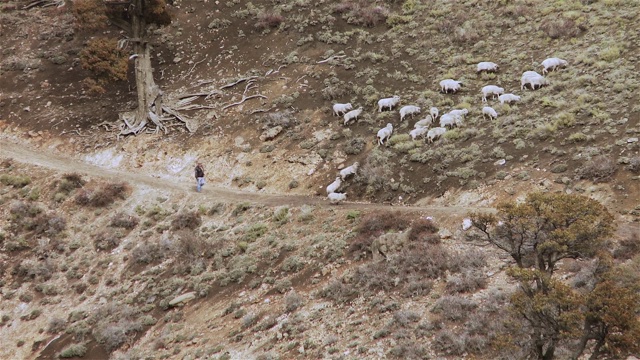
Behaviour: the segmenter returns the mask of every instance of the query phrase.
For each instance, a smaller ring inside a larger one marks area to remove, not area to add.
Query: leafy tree
[[[498,214],[471,214],[473,226],[481,232],[481,240],[493,245],[508,253],[520,268],[526,268],[525,259],[530,257],[538,270],[552,275],[558,261],[567,258],[591,258],[605,245],[605,241],[613,232],[613,217],[602,204],[592,199],[581,196],[561,194],[532,193],[526,199],[524,203],[518,204],[511,202],[498,205]]]
[[[168,112],[169,116],[185,121],[180,115],[162,104],[163,93],[155,83],[151,63],[151,45],[148,32],[150,25],[165,26],[171,23],[171,18],[165,0],[75,0],[72,4],[71,10],[77,22],[77,27],[79,31],[90,33],[105,28],[110,23],[125,31],[128,36],[126,40],[104,39],[99,39],[89,42],[89,46],[81,53],[81,59],[84,67],[92,71],[101,81],[124,79],[123,72],[126,56],[122,50],[127,44],[132,44],[135,63],[135,73],[138,103],[138,107],[135,112],[121,114],[124,125],[120,135],[137,134],[145,129],[150,120],[159,130],[166,130],[162,122],[166,117],[163,111]]]
[[[520,287],[519,291],[515,292],[511,299],[511,309],[523,318],[531,330],[531,352],[536,358],[546,360],[553,359],[558,342],[566,338],[575,337],[582,319],[580,310],[581,298],[570,287],[538,270],[511,268],[508,274],[519,281]]]
[[[596,339],[596,350],[607,344],[613,344],[618,329],[631,327],[620,322],[616,312],[609,314],[606,306],[591,308],[588,302],[607,303],[608,299],[603,297],[606,293],[594,291],[592,295],[584,296],[553,277],[558,261],[568,258],[592,258],[599,256],[606,260],[606,256],[602,255],[606,240],[613,232],[614,228],[612,216],[603,205],[594,200],[581,196],[561,194],[532,193],[521,203],[509,202],[498,205],[496,214],[470,214],[473,225],[479,232],[477,238],[483,243],[492,245],[508,253],[518,266],[509,269],[508,274],[519,282],[519,288],[511,298],[511,310],[522,318],[531,334],[531,353],[533,357],[543,360],[553,359],[558,346],[563,340],[579,338],[582,333],[581,348],[575,351],[581,353],[590,339]],[[602,261],[595,274],[600,279],[612,267],[608,261]],[[623,336],[618,342],[626,347],[628,343]]]
[[[577,359],[583,352],[590,340],[594,340],[595,344],[592,353],[591,359],[598,359],[606,352],[615,357],[620,358],[640,352],[640,294],[636,289],[640,282],[637,278],[631,280],[632,284],[627,283],[627,278],[620,267],[613,267],[612,260],[606,253],[600,256],[601,265],[595,275],[597,282],[595,286],[584,298],[582,309],[584,320],[582,335],[572,358]]]

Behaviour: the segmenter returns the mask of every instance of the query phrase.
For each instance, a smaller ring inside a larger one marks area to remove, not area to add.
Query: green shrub
[[[86,354],[87,350],[86,346],[82,344],[70,344],[61,351],[58,355],[61,358],[65,358],[82,357]]]
[[[31,183],[31,179],[29,177],[25,176],[16,176],[7,174],[3,174],[1,175],[0,176],[0,183],[1,183],[6,186],[11,186],[15,188],[22,188],[30,184]]]
[[[248,227],[245,231],[245,233],[242,239],[248,242],[252,242],[266,233],[268,229],[266,225],[261,223],[257,223]]]

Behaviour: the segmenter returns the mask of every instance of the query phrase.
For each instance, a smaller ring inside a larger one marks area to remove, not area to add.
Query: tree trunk
[[[155,114],[159,119],[162,111],[161,100],[162,93],[156,84],[153,78],[153,71],[151,63],[151,47],[147,40],[146,33],[146,22],[143,15],[143,11],[145,4],[145,0],[134,0],[133,4],[132,19],[132,32],[131,40],[134,45],[134,52],[137,56],[135,59],[135,70],[136,88],[138,100],[138,107],[134,114],[123,114],[122,116],[125,121],[127,128],[122,131],[120,135],[133,134],[137,134],[145,128],[150,117],[149,114],[155,103]],[[154,121],[157,129],[162,130],[165,129],[159,121]]]

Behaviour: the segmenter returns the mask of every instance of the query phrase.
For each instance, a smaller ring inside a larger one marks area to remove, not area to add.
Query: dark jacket
[[[200,166],[196,166],[195,171],[195,176],[196,178],[203,177],[205,176],[203,168]]]

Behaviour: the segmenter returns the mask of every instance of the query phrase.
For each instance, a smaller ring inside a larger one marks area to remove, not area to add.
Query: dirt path
[[[230,203],[247,202],[269,206],[297,206],[308,205],[325,207],[336,206],[330,204],[324,197],[297,195],[290,195],[270,194],[240,191],[227,188],[218,187],[208,184],[203,188],[203,192],[198,194],[194,190],[195,184],[186,183],[182,180],[174,180],[154,177],[129,170],[110,169],[101,167],[81,161],[75,158],[52,154],[42,149],[35,149],[23,144],[16,143],[5,139],[0,139],[0,158],[11,158],[16,161],[46,168],[63,173],[75,172],[100,177],[114,181],[125,181],[135,188],[141,188],[146,187],[170,192],[174,194],[182,194],[190,199],[198,200],[204,198],[214,201],[220,201]],[[480,207],[466,207],[454,206],[450,207],[434,206],[399,206],[361,202],[345,202],[338,206],[342,209],[382,210],[421,212],[428,214],[450,214],[463,215],[470,211],[494,211],[494,208]]]

